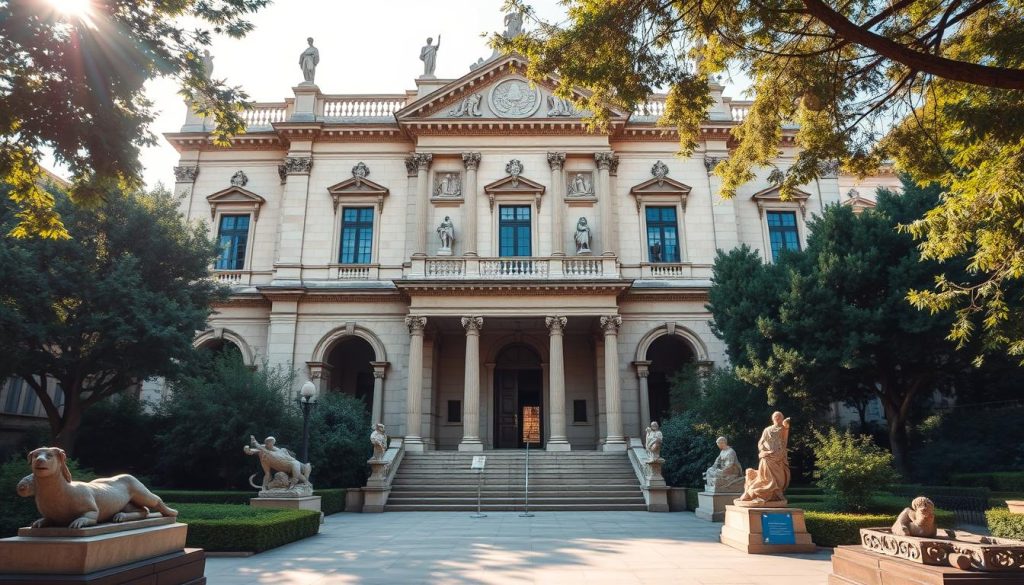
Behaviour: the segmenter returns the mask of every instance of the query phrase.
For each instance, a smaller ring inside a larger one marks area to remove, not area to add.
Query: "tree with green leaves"
[[[722,179],[721,196],[730,197],[761,168],[774,166],[784,125],[795,123],[799,155],[789,168],[776,167],[770,175],[784,198],[820,175],[823,162],[838,160],[850,171],[866,173],[889,159],[921,185],[938,182],[944,194],[929,213],[911,224],[911,232],[922,241],[924,259],[943,261],[970,256],[966,271],[952,269],[908,291],[915,306],[938,312],[956,309],[949,333],[952,340],[965,345],[980,322],[987,346],[1007,348],[1012,355],[1024,356],[1024,310],[1018,309],[1024,272],[1024,86],[1024,4],[1016,0],[859,0],[835,4],[819,0],[567,0],[567,21],[556,24],[538,21],[532,32],[510,39],[495,37],[495,46],[527,56],[529,76],[536,80],[552,74],[560,81],[557,93],[592,113],[596,128],[606,129],[613,106],[631,111],[660,89],[668,92],[662,124],[678,131],[683,155],[698,148],[699,130],[712,104],[712,81],[736,71],[750,80],[754,101],[748,116],[733,129],[734,146],[729,158],[714,169]],[[532,14],[524,0],[509,0],[508,6]]]
[[[55,190],[50,192],[71,238],[66,239],[8,238],[0,248],[0,332],[0,380],[16,375],[32,388],[46,412],[54,444],[72,452],[84,412],[97,403],[153,376],[173,376],[191,355],[195,331],[205,329],[212,302],[222,297],[222,288],[208,278],[208,268],[216,256],[216,248],[204,225],[189,225],[179,211],[178,201],[166,190],[148,194],[113,190],[105,193],[100,206],[74,206],[69,197]],[[0,229],[10,230],[19,221],[14,203],[5,196],[0,203]],[[52,399],[57,384],[63,395],[63,408]]]
[[[245,131],[239,111],[248,104],[246,93],[213,76],[203,52],[209,47],[215,34],[242,38],[253,26],[244,18],[266,5],[270,0],[114,0],[80,2],[77,10],[66,10],[61,3],[38,0],[0,0],[0,153],[0,182],[12,186],[7,195],[17,204],[19,221],[8,228],[15,237],[65,238],[69,234],[54,207],[54,197],[40,186],[40,158],[48,150],[74,174],[73,201],[92,204],[113,188],[137,189],[141,184],[140,147],[155,143],[156,138],[147,128],[157,115],[144,92],[146,82],[155,78],[175,78],[180,84],[182,97],[198,112],[215,120],[214,140],[226,145],[229,136]]]
[[[892,451],[899,469],[906,471],[907,423],[914,407],[935,390],[947,390],[971,368],[969,356],[945,338],[954,316],[948,311],[933,314],[917,310],[905,301],[909,290],[932,283],[945,267],[932,260],[923,260],[911,235],[898,231],[896,226],[909,223],[935,205],[939,195],[937,187],[923,189],[908,182],[902,195],[880,190],[876,208],[857,215],[848,206],[830,206],[810,223],[806,251],[783,254],[775,264],[765,264],[758,254],[742,248],[718,254],[708,306],[714,318],[716,334],[724,339],[740,379],[766,389],[773,400],[785,396],[823,407],[833,402],[879,397],[884,409]],[[759,292],[758,308],[745,309],[751,303],[734,292],[737,287]]]

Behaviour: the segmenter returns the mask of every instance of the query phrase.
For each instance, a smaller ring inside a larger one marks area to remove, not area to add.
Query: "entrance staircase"
[[[385,511],[475,511],[477,504],[477,472],[470,469],[473,455],[487,456],[481,491],[482,511],[523,511],[525,504],[526,450],[499,450],[480,453],[445,451],[430,451],[422,453],[406,453],[394,478]],[[566,452],[531,451],[529,459],[529,506],[531,511],[647,511],[639,481],[626,454],[584,451]]]

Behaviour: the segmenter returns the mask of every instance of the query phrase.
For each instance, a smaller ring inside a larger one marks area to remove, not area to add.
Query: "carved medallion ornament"
[[[196,179],[200,168],[196,165],[192,166],[175,166],[173,170],[176,182],[194,182]]]
[[[462,196],[461,186],[462,186],[461,174],[457,172],[445,172],[437,174],[435,178],[434,193],[434,198],[458,198]]]
[[[507,118],[525,118],[534,114],[540,107],[542,100],[541,91],[536,87],[531,88],[527,81],[520,79],[508,79],[495,85],[492,89],[488,97],[491,110],[500,117]]]
[[[652,166],[651,173],[654,178],[658,179],[659,183],[663,182],[665,178],[669,173],[669,169],[666,164],[659,160]]]
[[[517,159],[512,159],[507,164],[505,169],[507,174],[513,178],[511,184],[514,188],[518,186],[518,180],[524,169],[523,163]]]
[[[352,168],[352,173],[353,177],[357,178],[364,179],[370,175],[370,171],[368,167],[365,163],[360,161],[359,163]]]
[[[477,152],[463,152],[462,155],[462,159],[467,170],[477,170],[481,159],[481,153]]]
[[[248,178],[246,174],[241,170],[240,170],[233,174],[230,180],[230,185],[238,187],[242,187],[246,186],[248,182]]]
[[[287,174],[307,174],[311,171],[312,163],[312,157],[286,157],[284,163],[285,169]]]

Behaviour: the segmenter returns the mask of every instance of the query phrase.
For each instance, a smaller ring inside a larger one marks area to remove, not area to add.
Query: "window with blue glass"
[[[499,255],[505,257],[520,256],[531,256],[531,208],[528,204],[524,206],[499,206]]]
[[[219,270],[242,270],[244,265],[248,238],[250,215],[221,215],[218,234],[218,244],[220,251],[215,267]]]
[[[371,263],[374,212],[372,207],[345,207],[342,212],[340,263],[345,264],[367,264]]]
[[[796,216],[795,212],[785,211],[767,211],[766,216],[769,233],[769,239],[773,261],[777,259],[783,250],[791,250],[800,251],[800,246]]]
[[[17,413],[21,401],[23,390],[23,382],[21,378],[11,377],[8,381],[6,398],[4,402],[3,412],[13,413]]]
[[[669,207],[647,206],[646,210],[647,240],[649,253],[648,257],[650,262],[680,262],[680,251],[679,244],[676,207]]]

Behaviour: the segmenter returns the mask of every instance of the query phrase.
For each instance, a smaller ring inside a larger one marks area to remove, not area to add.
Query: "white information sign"
[[[483,470],[485,466],[486,462],[486,456],[473,456],[472,464],[471,469],[479,470]]]

